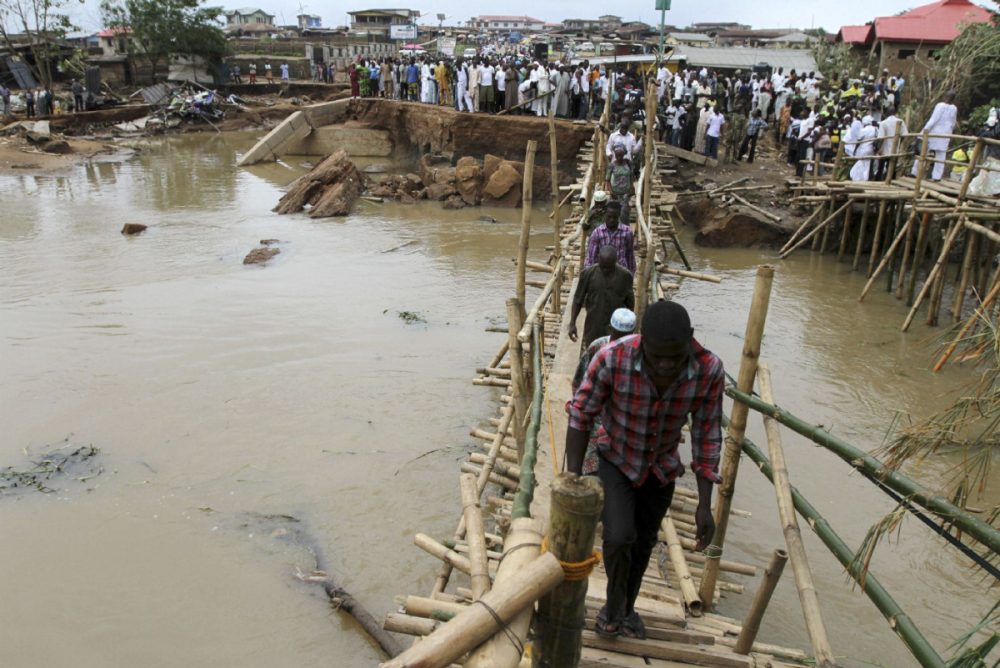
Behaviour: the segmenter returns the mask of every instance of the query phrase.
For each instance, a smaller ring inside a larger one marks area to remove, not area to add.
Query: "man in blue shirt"
[[[415,60],[411,59],[406,71],[406,81],[408,92],[408,99],[411,101],[415,101],[419,98],[417,97],[420,78],[420,68],[416,65]]]

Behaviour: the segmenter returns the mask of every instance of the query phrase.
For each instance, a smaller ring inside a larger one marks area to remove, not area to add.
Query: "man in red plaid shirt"
[[[661,300],[649,306],[643,318],[640,335],[625,337],[602,348],[591,362],[581,386],[566,407],[569,418],[566,440],[567,470],[580,474],[592,419],[600,415],[602,424],[597,437],[599,460],[598,474],[604,486],[603,533],[603,556],[608,579],[606,606],[598,613],[597,631],[605,635],[645,638],[645,626],[633,607],[661,524],[672,499],[675,479],[685,471],[678,454],[682,426],[691,418],[692,468],[696,476],[699,498],[696,516],[698,550],[706,548],[715,530],[711,506],[712,485],[719,482],[718,465],[721,449],[721,415],[725,376],[721,360],[694,340],[689,315],[679,303]]]

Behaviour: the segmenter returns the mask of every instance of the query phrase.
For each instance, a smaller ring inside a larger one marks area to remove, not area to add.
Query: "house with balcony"
[[[470,19],[468,25],[472,28],[482,31],[489,31],[502,32],[506,31],[529,32],[540,32],[544,29],[545,21],[527,16],[478,16]]]
[[[270,26],[274,26],[275,16],[257,8],[240,8],[242,9],[229,10],[224,13],[227,24],[227,28],[239,28],[253,24],[260,24]]]
[[[347,13],[351,18],[351,33],[366,33],[370,35],[382,36],[388,38],[392,30],[391,26],[413,26],[421,15],[418,10],[406,9],[367,9],[349,12]]]

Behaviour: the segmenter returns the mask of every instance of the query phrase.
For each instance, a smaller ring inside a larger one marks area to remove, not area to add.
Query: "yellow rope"
[[[565,575],[565,581],[570,582],[575,582],[582,581],[588,578],[596,564],[600,563],[602,556],[599,551],[595,550],[591,556],[584,560],[579,562],[571,562],[559,561]],[[548,552],[548,538],[546,535],[543,539],[540,551],[543,554]]]

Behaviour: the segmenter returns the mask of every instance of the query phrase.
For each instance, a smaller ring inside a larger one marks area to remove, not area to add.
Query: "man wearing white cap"
[[[854,154],[854,158],[866,158],[856,160],[850,171],[850,177],[852,181],[870,181],[872,162],[869,158],[874,154],[875,141],[878,136],[878,130],[871,116],[865,116],[862,120],[862,128]]]
[[[634,333],[636,326],[636,316],[634,312],[626,308],[618,308],[612,315],[609,328],[609,334],[595,339],[585,350],[581,356],[572,383],[572,389],[575,394],[585,375],[592,359],[604,346],[616,341],[621,338]],[[601,423],[598,416],[591,425],[590,438],[582,467],[582,475],[596,475],[598,468],[598,458],[596,446],[596,436]]]

